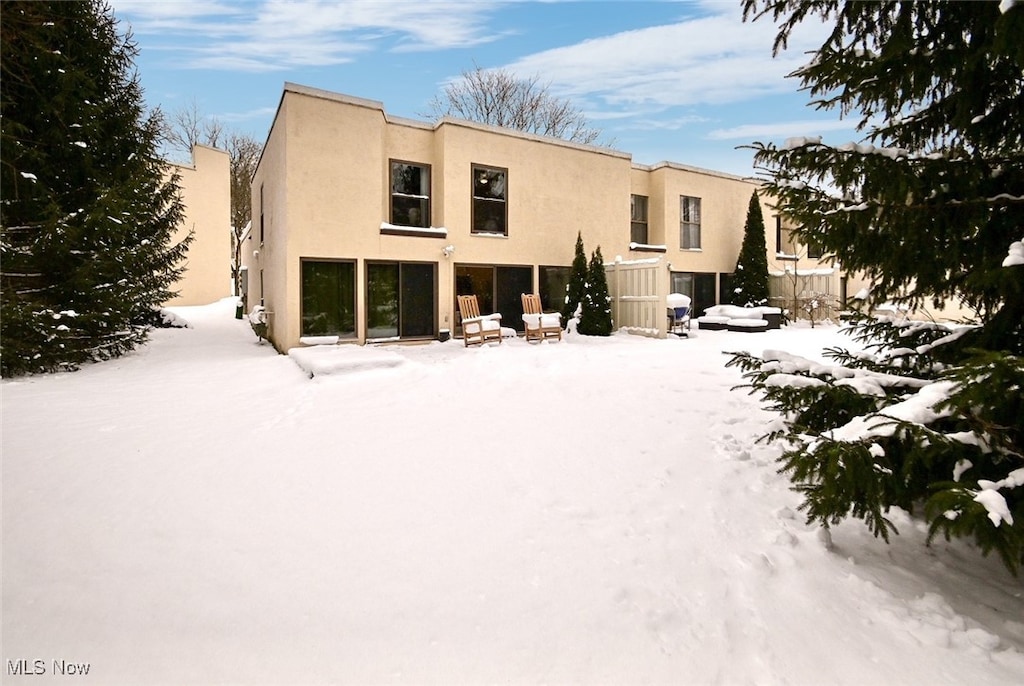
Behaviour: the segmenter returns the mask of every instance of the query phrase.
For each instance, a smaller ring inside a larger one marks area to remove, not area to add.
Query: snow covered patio
[[[54,660],[89,664],[88,684],[548,683],[613,684],[1018,684],[1024,681],[1024,586],[995,559],[982,559],[961,543],[923,547],[923,530],[903,514],[892,516],[902,534],[888,547],[854,520],[835,528],[830,552],[796,509],[800,499],[776,472],[777,447],[753,443],[771,419],[754,397],[729,390],[741,380],[723,350],[772,348],[812,356],[828,345],[853,345],[832,326],[767,331],[759,335],[694,329],[689,339],[565,337],[561,343],[528,344],[521,339],[467,350],[459,339],[427,345],[306,350],[318,370],[312,379],[295,361],[258,342],[247,322],[234,319],[232,301],[177,310],[194,328],[155,331],[150,345],[128,356],[74,373],[2,381],[4,684],[66,682],[52,673]],[[18,660],[43,661],[46,678],[12,676]],[[469,442],[488,447],[484,452],[460,449]]]

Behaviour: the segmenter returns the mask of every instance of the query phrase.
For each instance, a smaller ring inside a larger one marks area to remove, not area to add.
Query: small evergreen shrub
[[[603,258],[598,245],[591,258],[587,274],[586,287],[582,300],[581,316],[578,327],[578,332],[584,335],[601,336],[611,336],[613,325],[610,303],[611,299],[609,293]]]
[[[562,311],[563,326],[568,327],[569,322],[573,320],[583,298],[586,288],[588,272],[588,264],[581,235],[578,231],[574,257],[571,267],[565,300]]]

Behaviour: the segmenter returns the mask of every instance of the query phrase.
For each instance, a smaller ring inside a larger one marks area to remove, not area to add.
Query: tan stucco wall
[[[258,241],[261,186],[267,239],[250,271],[250,306],[258,302],[260,267],[264,272],[264,301],[271,314],[271,338],[280,351],[298,344],[300,333],[300,260],[304,258],[357,260],[357,333],[362,341],[365,329],[365,261],[374,259],[435,263],[438,275],[437,328],[454,328],[454,271],[456,265],[516,265],[533,267],[535,289],[538,266],[570,266],[578,231],[582,234],[588,256],[599,245],[605,260],[644,258],[651,253],[630,250],[630,194],[650,196],[650,243],[664,243],[672,271],[732,272],[738,255],[749,199],[757,184],[733,176],[667,163],[646,167],[634,166],[629,154],[447,118],[434,124],[388,117],[380,103],[288,84],[253,182],[253,242]],[[390,220],[389,160],[431,165],[431,226],[448,230],[444,236],[385,235],[380,225]],[[507,169],[507,236],[486,236],[471,233],[473,164]],[[679,195],[697,196],[702,200],[702,249],[679,249]],[[455,249],[449,258],[441,252],[447,245]]]
[[[198,144],[192,149],[192,165],[170,165],[169,173],[175,172],[179,175],[182,201],[185,207],[185,218],[174,237],[176,241],[185,238],[190,231],[194,232],[194,239],[189,248],[185,264],[186,270],[182,278],[174,287],[180,293],[166,304],[174,306],[208,304],[231,295],[230,165],[228,152]]]
[[[757,183],[731,175],[672,163],[662,163],[649,167],[634,167],[631,192],[649,196],[649,243],[666,245],[667,250],[665,254],[674,271],[714,273],[730,273],[734,270],[742,243],[747,212],[751,196],[758,187]],[[682,249],[680,239],[680,199],[683,195],[701,199],[701,247],[697,249]],[[760,201],[767,226],[772,209],[762,197]]]

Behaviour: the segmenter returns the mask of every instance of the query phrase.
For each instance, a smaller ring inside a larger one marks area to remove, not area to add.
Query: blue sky
[[[148,104],[171,112],[196,103],[201,113],[218,118],[227,128],[264,140],[286,81],[380,101],[392,115],[428,120],[429,102],[447,82],[473,66],[508,69],[525,77],[538,76],[556,96],[570,99],[614,148],[631,154],[635,162],[647,165],[666,160],[742,175],[752,175],[752,151],[735,149],[754,140],[779,142],[793,135],[821,135],[836,144],[861,137],[837,113],[814,110],[797,82],[784,76],[809,59],[805,52],[819,46],[825,34],[822,26],[803,26],[786,52],[773,59],[771,51],[775,30],[770,21],[743,24],[739,0],[668,2],[531,2],[362,0],[144,1],[112,0],[115,16],[132,32],[141,52],[136,62]]]

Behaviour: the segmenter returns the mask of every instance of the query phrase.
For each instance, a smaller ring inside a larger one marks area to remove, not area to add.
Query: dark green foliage
[[[885,515],[892,506],[927,517],[933,536],[971,536],[985,554],[995,550],[1014,573],[1024,560],[1024,381],[1024,359],[999,352],[973,352],[962,349],[972,336],[940,325],[859,318],[848,332],[869,344],[859,355],[836,349],[826,354],[838,364],[820,364],[778,352],[763,359],[744,353],[734,354],[728,365],[742,368],[749,389],[763,396],[769,409],[781,413],[782,425],[761,440],[782,441],[786,448],[779,462],[805,500],[801,506],[809,520],[827,526],[851,516],[863,519],[872,532],[887,540],[895,528]],[[995,525],[988,509],[974,499],[980,492],[994,490],[981,498],[1002,499],[1012,518]],[[954,367],[939,360],[956,355],[958,347],[962,362]]]
[[[3,304],[1,373],[5,375],[73,368],[83,362],[117,356],[143,341],[153,309],[170,297],[188,241],[172,246],[171,238],[183,214],[176,183],[164,180],[165,165],[157,158],[158,120],[143,117],[142,93],[132,64],[137,49],[128,37],[120,36],[110,8],[101,2],[5,2],[3,7],[2,86],[2,205],[0,209],[0,283]]]
[[[767,304],[769,299],[769,280],[765,226],[761,207],[756,191],[751,195],[744,231],[744,236],[734,275],[732,279],[733,292],[730,296],[732,304],[743,306],[758,306]]]
[[[963,300],[986,322],[999,319],[1002,327],[985,330],[986,348],[1020,352],[1024,318],[1022,271],[999,268],[1011,242],[1021,239],[1024,209],[1024,57],[1020,37],[1024,31],[1024,5],[1016,4],[1001,12],[998,2],[836,2],[829,0],[744,0],[745,17],[767,16],[781,23],[775,48],[784,47],[790,30],[804,19],[834,22],[835,29],[814,58],[794,73],[820,109],[837,109],[843,116],[857,116],[866,134],[864,141],[833,146],[814,138],[787,141],[788,145],[755,144],[755,163],[767,179],[766,190],[775,197],[805,243],[819,245],[850,271],[863,273],[874,282],[872,294],[881,300],[902,300],[911,305]]]
[[[950,428],[986,438],[983,443],[968,451],[957,445],[949,447],[958,451],[958,457],[971,463],[960,482],[947,480],[933,485],[933,494],[927,502],[925,510],[930,522],[930,538],[942,532],[947,539],[951,536],[971,536],[986,554],[993,550],[998,552],[1007,566],[1016,570],[1024,561],[1024,418],[1024,358],[995,353],[978,353],[964,365],[947,375],[956,385],[956,390],[938,407],[951,413],[955,419]],[[1001,495],[1013,524],[1005,520],[996,525],[989,512],[976,498],[986,483],[996,485],[994,490]]]
[[[582,309],[578,332],[584,335],[603,336],[611,335],[613,325],[611,313],[610,298],[604,264],[599,245],[592,256],[588,267],[586,287],[582,300]]]
[[[578,233],[575,249],[575,253],[567,286],[567,291],[562,316],[563,326],[567,326],[574,315],[583,298],[586,288],[588,272],[588,264],[581,233]]]
[[[770,193],[805,243],[819,245],[848,271],[861,273],[873,281],[872,298],[915,305],[962,302],[978,313],[979,327],[955,330],[935,324],[859,319],[851,331],[867,347],[864,354],[828,351],[835,365],[787,364],[808,381],[782,376],[783,361],[736,356],[733,361],[782,418],[782,427],[771,434],[789,446],[780,461],[805,499],[803,506],[810,519],[827,526],[851,515],[863,519],[875,534],[886,538],[894,529],[884,514],[894,505],[926,516],[933,535],[970,536],[985,553],[995,550],[1013,572],[1024,560],[1024,438],[1022,432],[1024,370],[1024,266],[1001,266],[1024,223],[1024,52],[1024,6],[1015,3],[1002,12],[998,2],[837,2],[833,0],[744,0],[745,18],[769,17],[780,24],[774,50],[784,49],[791,30],[805,20],[824,20],[835,28],[813,58],[794,73],[819,107],[858,117],[865,139],[835,146],[814,137],[788,140],[785,145],[754,143],[755,161]]]

